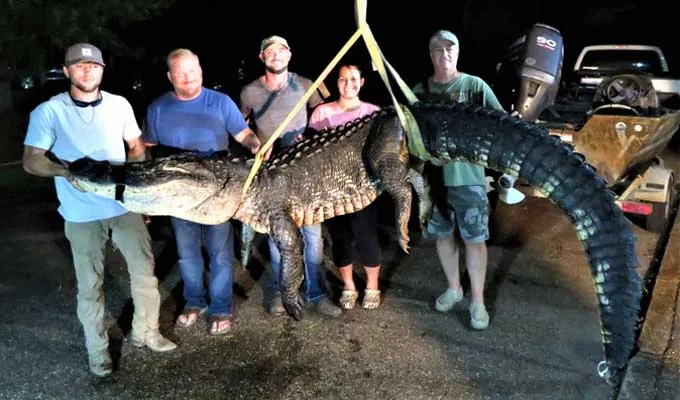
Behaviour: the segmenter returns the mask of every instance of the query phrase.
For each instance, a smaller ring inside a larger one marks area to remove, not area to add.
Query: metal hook
[[[605,360],[602,361],[597,364],[597,372],[601,379],[602,378],[608,381],[610,375],[609,368],[609,362]]]

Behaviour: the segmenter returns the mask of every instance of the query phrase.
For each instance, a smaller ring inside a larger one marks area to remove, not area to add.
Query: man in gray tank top
[[[291,56],[291,51],[287,41],[279,36],[270,36],[262,41],[259,56],[265,67],[265,74],[243,88],[240,97],[241,112],[247,120],[255,125],[255,131],[261,142],[266,143],[286,117],[313,84],[311,80],[288,71],[288,66]],[[304,241],[305,281],[306,302],[316,311],[321,314],[334,317],[341,315],[342,310],[331,301],[325,291],[325,278],[321,265],[324,259],[321,224],[305,226],[301,228]],[[309,99],[306,107],[301,108],[287,126],[274,147],[285,148],[299,141],[302,137],[308,122],[308,111],[324,101],[316,90]],[[270,314],[279,315],[284,313],[280,292],[280,254],[273,240],[269,237],[272,274],[271,288],[274,296],[270,309]]]

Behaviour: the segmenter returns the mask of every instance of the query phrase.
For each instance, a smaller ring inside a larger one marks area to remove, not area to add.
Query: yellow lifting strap
[[[416,96],[392,66],[388,62],[380,50],[369,26],[366,21],[367,0],[356,0],[355,5],[355,18],[360,29],[373,63],[378,71],[386,86],[391,97],[400,121],[407,136],[407,143],[411,154],[423,160],[431,160],[430,156],[424,146],[418,125],[413,116],[408,109],[399,104],[392,90],[385,67],[386,65],[405,96],[409,104],[414,104],[419,100]]]
[[[366,10],[367,4],[366,0],[355,0],[355,16],[358,28],[302,97],[255,156],[255,160],[243,189],[241,199],[243,200],[261,164],[266,153],[288,125],[293,118],[307,102],[311,96],[335,66],[357,40],[362,36],[367,47],[373,63],[376,67],[390,94],[400,121],[407,134],[407,140],[410,152],[421,159],[428,160],[429,156],[423,145],[418,126],[408,109],[399,104],[391,88],[385,66],[389,69],[410,104],[417,102],[417,98],[382,54],[366,21]]]

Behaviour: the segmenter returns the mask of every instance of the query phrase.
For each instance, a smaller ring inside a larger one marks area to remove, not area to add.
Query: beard
[[[276,69],[270,66],[267,66],[265,63],[265,70],[270,73],[275,74],[279,74],[283,73],[287,71],[288,67],[286,66]]]
[[[201,86],[199,84],[199,86],[192,88],[186,89],[182,88],[182,89],[177,88],[175,89],[178,95],[183,98],[192,98],[197,97],[201,90]]]
[[[100,86],[100,82],[96,82],[86,86],[86,85],[83,84],[72,80],[71,85],[75,87],[81,91],[81,92],[88,93],[98,92]]]

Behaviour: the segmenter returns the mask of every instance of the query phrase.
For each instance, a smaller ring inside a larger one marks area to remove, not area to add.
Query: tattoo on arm
[[[48,158],[48,154],[46,150],[41,149],[30,146],[25,146],[23,157],[23,166],[25,171],[33,175],[44,177],[64,176],[64,177],[68,176],[68,171],[65,165],[54,162]]]

